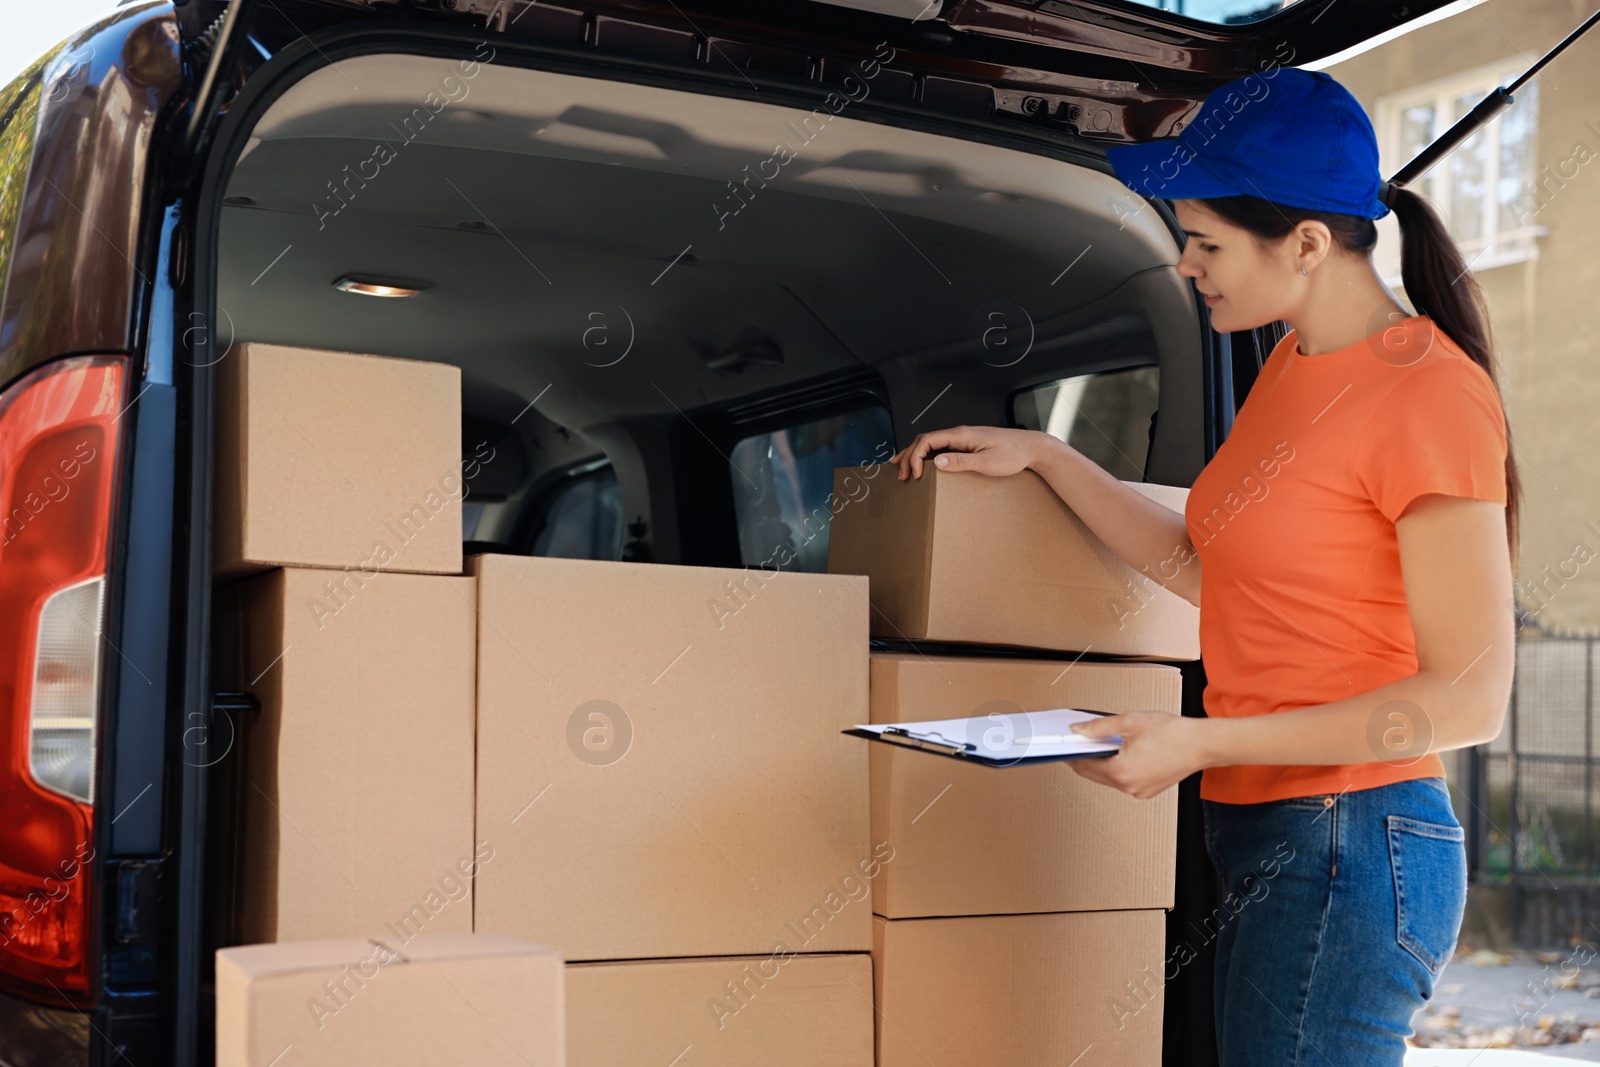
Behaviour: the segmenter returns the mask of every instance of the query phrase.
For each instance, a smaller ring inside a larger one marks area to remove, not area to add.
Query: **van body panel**
[[[67,40],[43,70],[35,142],[0,306],[0,388],[49,359],[73,354],[133,350],[138,343],[140,300],[147,287],[149,266],[141,254],[140,237],[148,209],[146,194],[158,119],[181,85],[178,28],[170,3],[148,3],[107,17]]]

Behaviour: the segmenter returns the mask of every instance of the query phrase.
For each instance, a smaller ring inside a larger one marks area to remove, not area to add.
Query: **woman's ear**
[[[1325,223],[1316,220],[1306,219],[1297,224],[1291,235],[1290,247],[1293,259],[1293,267],[1296,271],[1303,265],[1308,271],[1321,263],[1331,252],[1333,245],[1331,232]]]

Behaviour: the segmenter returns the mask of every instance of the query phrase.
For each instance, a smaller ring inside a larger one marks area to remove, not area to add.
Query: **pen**
[[[1091,741],[1101,741],[1120,744],[1122,740],[1121,735],[1108,738],[1092,738],[1077,734],[1053,734],[1049,735],[1039,735],[1012,739],[1011,744],[1045,743],[1046,744],[1063,743],[1074,740]]]

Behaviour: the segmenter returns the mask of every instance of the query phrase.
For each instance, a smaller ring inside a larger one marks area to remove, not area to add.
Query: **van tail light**
[[[105,641],[101,636],[118,451],[118,425],[124,406],[126,362],[121,356],[65,358],[28,375],[0,395],[0,813],[0,988],[46,1003],[87,1006],[90,998],[90,887],[97,718]]]
[[[95,747],[95,717],[100,665],[100,620],[102,616],[104,578],[98,576],[53,593],[40,612],[30,725],[31,767],[34,780],[49,789],[92,805],[93,800],[92,777]]]

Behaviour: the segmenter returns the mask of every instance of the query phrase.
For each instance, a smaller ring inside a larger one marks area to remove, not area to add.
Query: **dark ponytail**
[[[1402,187],[1396,189],[1391,204],[1402,231],[1402,285],[1415,307],[1432,321],[1488,374],[1504,404],[1486,301],[1480,286],[1434,208],[1415,191]],[[1513,567],[1518,556],[1519,514],[1522,493],[1520,479],[1511,444],[1511,433],[1508,419],[1506,433],[1507,453],[1505,463],[1507,502],[1506,517]]]
[[[1401,229],[1402,284],[1418,314],[1424,314],[1487,373],[1504,405],[1486,302],[1482,290],[1436,211],[1419,194],[1402,187],[1395,190],[1391,206]],[[1204,199],[1205,207],[1266,243],[1285,238],[1300,221],[1311,219],[1327,225],[1333,238],[1345,251],[1369,256],[1377,243],[1377,227],[1372,220],[1353,215],[1329,213],[1276,204],[1252,196]],[[1519,519],[1522,489],[1512,447],[1509,419],[1506,434],[1506,527],[1514,571],[1519,550]]]

